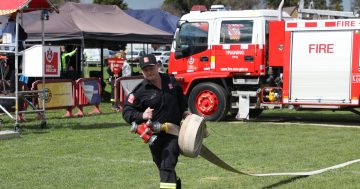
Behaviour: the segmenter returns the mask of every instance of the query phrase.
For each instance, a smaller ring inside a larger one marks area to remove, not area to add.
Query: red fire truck
[[[181,17],[172,47],[168,73],[173,74],[182,85],[184,92],[187,96],[190,110],[194,113],[204,116],[207,120],[216,121],[222,120],[227,114],[234,115],[238,119],[249,119],[249,117],[261,115],[262,109],[291,107],[298,109],[316,109],[349,110],[359,107],[360,83],[360,61],[359,57],[360,41],[360,20],[352,13],[325,11],[316,12],[309,9],[298,9],[299,13],[317,13],[319,18],[323,15],[344,17],[340,19],[293,19],[282,11],[281,5],[278,10],[248,10],[236,11],[220,10],[218,5],[215,10],[205,11],[193,11]]]

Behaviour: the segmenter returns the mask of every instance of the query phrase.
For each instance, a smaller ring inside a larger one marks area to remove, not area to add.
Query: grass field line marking
[[[317,170],[306,172],[301,172],[277,173],[258,174],[250,174],[248,175],[261,177],[266,176],[309,176],[318,174],[323,173],[327,171],[328,171],[340,168],[356,163],[360,162],[360,159],[355,159],[357,160],[354,160],[346,162],[329,167]]]

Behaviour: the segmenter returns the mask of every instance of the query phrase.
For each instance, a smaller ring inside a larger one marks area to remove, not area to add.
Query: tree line
[[[267,8],[272,9],[276,9],[282,0],[279,0],[225,0],[164,0],[164,1],[161,7],[162,9],[171,13],[175,15],[179,16],[190,11],[193,5],[205,5],[209,9],[211,5],[219,4],[226,5],[224,6],[233,9],[231,10],[248,9]],[[313,0],[313,8],[317,9],[342,11],[344,9],[342,0],[329,0],[329,3],[327,4],[326,0]],[[98,4],[111,5],[116,5],[122,9],[127,9],[128,5],[122,0],[94,0],[94,3]],[[285,7],[298,6],[298,0],[286,0],[284,6]],[[55,4],[59,5],[63,4],[67,2],[79,2],[79,0],[50,0]],[[360,0],[354,0],[352,3],[352,9],[360,6]],[[308,8],[310,4],[310,0],[305,0],[305,8]]]

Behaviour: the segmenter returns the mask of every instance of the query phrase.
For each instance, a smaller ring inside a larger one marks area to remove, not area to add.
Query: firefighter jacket
[[[142,118],[143,112],[149,107],[154,109],[153,115],[153,119],[151,121],[155,122],[157,121],[161,123],[169,122],[174,124],[179,125],[182,118],[183,113],[187,110],[187,105],[185,97],[182,89],[180,85],[173,76],[166,75],[160,73],[162,84],[162,89],[158,88],[145,79],[138,85],[134,88],[133,92],[129,94],[123,108],[123,118],[129,123],[135,122],[139,124],[147,121]]]

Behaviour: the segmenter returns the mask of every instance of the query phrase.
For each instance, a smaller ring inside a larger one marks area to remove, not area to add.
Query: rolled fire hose
[[[217,156],[210,150],[206,146],[202,144],[203,138],[208,136],[206,125],[204,118],[199,116],[195,114],[193,114],[186,117],[186,119],[182,122],[180,130],[177,125],[169,123],[164,123],[166,128],[165,132],[178,136],[178,142],[182,155],[189,157],[194,158],[200,155],[201,156],[210,162],[226,170],[236,173],[251,176],[256,176],[260,177],[267,176],[307,176],[319,174],[327,171],[344,167],[355,163],[360,162],[360,159],[358,159],[339,164],[329,167],[317,170],[306,172],[299,172],[277,173],[255,174],[243,172],[236,169],[226,163]]]

